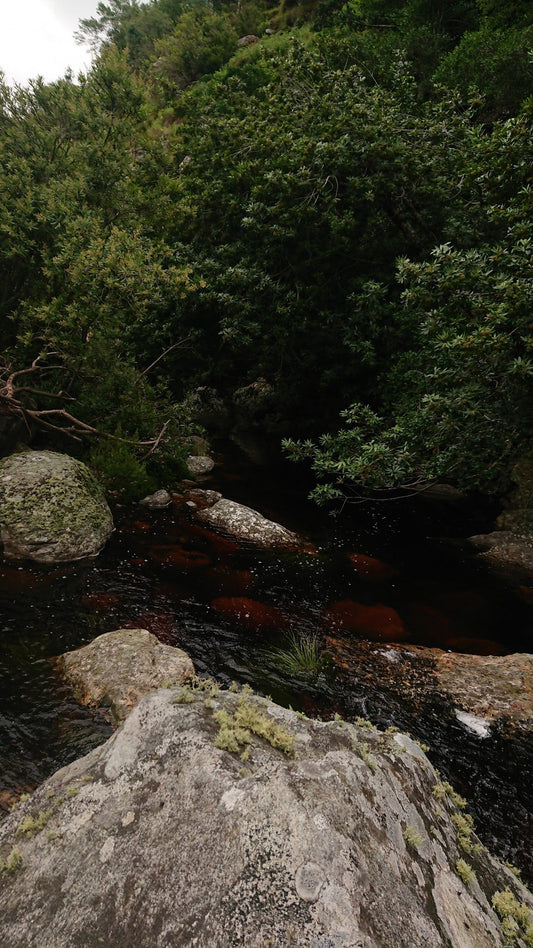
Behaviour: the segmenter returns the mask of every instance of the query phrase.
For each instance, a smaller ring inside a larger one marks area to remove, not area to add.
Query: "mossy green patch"
[[[18,824],[17,832],[29,836],[33,836],[42,831],[49,821],[54,811],[54,807],[47,811],[40,810],[36,816],[29,814]]]
[[[295,753],[295,736],[254,704],[248,700],[248,696],[244,694],[240,698],[234,712],[223,710],[217,711],[214,715],[215,719],[219,725],[219,731],[215,740],[215,746],[237,754],[243,748],[252,743],[254,735],[267,741],[270,745],[288,756],[293,757]]]
[[[459,859],[456,864],[456,869],[457,873],[461,879],[465,884],[469,884],[474,881],[475,877],[475,873],[471,866],[463,859]]]
[[[17,847],[14,847],[4,860],[0,860],[0,876],[7,875],[12,875],[21,868],[23,861],[20,851]]]
[[[494,894],[492,898],[492,904],[501,921],[502,932],[504,936],[506,946],[510,948],[524,942],[529,948],[533,948],[533,916],[527,905],[523,902],[519,902],[509,888]]]
[[[415,849],[417,849],[423,842],[423,837],[417,832],[413,826],[408,825],[403,833],[404,838],[407,845]]]

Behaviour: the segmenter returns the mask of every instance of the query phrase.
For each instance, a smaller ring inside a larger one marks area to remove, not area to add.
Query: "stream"
[[[306,500],[301,471],[280,461],[267,467],[256,466],[234,446],[225,445],[214,474],[200,484],[257,509],[266,516],[306,535],[318,549],[318,556],[259,549],[234,542],[198,524],[188,508],[174,505],[158,512],[138,506],[115,508],[116,532],[97,560],[48,567],[0,561],[0,806],[6,811],[21,790],[30,790],[59,767],[88,752],[112,733],[104,717],[77,706],[48,659],[88,642],[101,633],[125,626],[149,629],[164,642],[186,649],[200,675],[209,675],[224,684],[248,682],[256,690],[310,715],[364,717],[380,727],[397,726],[429,746],[428,757],[467,799],[481,839],[497,855],[521,867],[525,879],[532,880],[533,749],[530,736],[510,741],[496,732],[482,740],[460,724],[448,707],[427,704],[416,707],[390,687],[378,660],[382,633],[370,637],[365,657],[346,669],[327,656],[335,635],[328,620],[333,604],[354,601],[385,617],[392,610],[401,618],[406,642],[483,655],[531,651],[533,608],[488,575],[460,539],[490,530],[494,510],[419,498],[348,506],[335,520]],[[312,636],[326,653],[326,660],[312,672],[286,670],[276,657],[295,634]]]

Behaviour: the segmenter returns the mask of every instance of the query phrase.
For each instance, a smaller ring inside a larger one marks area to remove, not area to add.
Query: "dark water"
[[[78,707],[54,672],[49,658],[92,640],[96,635],[125,625],[148,628],[163,641],[186,649],[198,670],[227,684],[236,679],[310,714],[364,716],[380,726],[396,725],[428,744],[432,761],[469,801],[484,841],[503,857],[517,863],[532,878],[533,751],[530,740],[510,742],[496,733],[483,741],[471,734],[442,706],[415,704],[390,684],[376,662],[381,643],[400,629],[404,641],[481,654],[531,651],[533,608],[516,595],[488,578],[456,538],[490,529],[490,512],[416,500],[350,507],[336,522],[305,501],[298,474],[283,465],[256,469],[235,452],[208,485],[311,537],[319,555],[300,555],[242,547],[198,525],[186,507],[150,512],[140,507],[116,510],[117,531],[97,561],[51,568],[0,563],[0,805],[8,806],[10,794],[35,785],[60,766],[89,751],[111,733],[104,720]],[[365,656],[345,670],[332,661],[314,674],[284,672],[270,653],[287,642],[287,634],[313,633],[335,656],[335,643],[371,640]],[[352,619],[346,600],[357,603],[369,628],[362,636],[348,627]],[[339,603],[345,626],[339,629],[335,603]],[[355,569],[347,554],[358,555]]]

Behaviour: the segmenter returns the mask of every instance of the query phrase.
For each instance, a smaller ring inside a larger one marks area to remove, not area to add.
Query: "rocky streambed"
[[[262,518],[253,507],[252,481],[219,479],[164,498],[164,503],[114,512],[117,530],[97,560],[46,566],[4,561],[0,570],[0,595],[3,605],[0,723],[6,736],[0,801],[7,810],[23,789],[30,790],[59,767],[98,745],[110,734],[109,718],[79,705],[89,692],[78,681],[73,694],[48,660],[119,626],[156,634],[160,646],[146,641],[134,664],[146,668],[150,689],[176,682],[172,675],[156,675],[158,649],[181,647],[192,657],[198,673],[226,686],[243,682],[312,718],[348,720],[368,730],[369,724],[406,730],[427,744],[429,757],[442,773],[431,778],[435,783],[451,781],[467,798],[484,844],[532,874],[530,832],[533,808],[531,727],[532,713],[531,605],[527,586],[510,586],[486,578],[485,568],[465,546],[458,547],[448,505],[440,522],[421,505],[407,533],[405,518],[366,512],[349,529],[317,524],[298,503],[276,512],[275,497],[266,490]],[[92,703],[117,709],[122,720],[143,692],[132,673],[123,703],[103,685]],[[467,945],[446,915],[420,944]],[[374,920],[348,936],[368,946],[390,945]],[[336,944],[353,942],[323,941],[315,918],[328,913],[323,906],[295,944]],[[484,894],[489,914],[482,923],[493,938],[494,918],[505,921],[492,906],[495,878]],[[92,673],[120,663],[116,655],[91,660]],[[445,872],[457,874],[457,862],[468,857],[449,850]],[[349,914],[366,917],[367,906],[356,910],[351,893]],[[174,932],[169,945],[193,944]],[[28,801],[29,818],[39,820],[40,810]],[[472,523],[469,533],[484,533],[485,524]],[[3,854],[4,864],[23,837]]]

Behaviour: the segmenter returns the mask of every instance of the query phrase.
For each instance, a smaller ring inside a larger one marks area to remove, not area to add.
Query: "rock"
[[[533,508],[514,508],[503,512],[498,517],[496,523],[499,531],[507,531],[519,536],[531,539],[533,532]]]
[[[363,554],[353,553],[349,553],[348,557],[358,577],[369,582],[386,582],[391,581],[399,577],[399,571],[391,565],[373,557]]]
[[[190,455],[186,461],[188,471],[190,475],[197,476],[201,476],[209,474],[213,469],[215,465],[214,461],[210,458],[206,456],[200,456]]]
[[[101,945],[143,948],[267,948],[355,948],[503,948],[506,939],[491,900],[495,892],[509,889],[526,915],[533,906],[533,896],[511,873],[479,846],[465,859],[454,820],[458,810],[444,789],[439,798],[432,792],[439,779],[423,752],[403,735],[392,736],[343,723],[311,721],[253,696],[180,690],[162,690],[143,699],[108,742],[54,775],[0,824],[0,859],[3,863],[0,944],[14,948],[96,948]]]
[[[242,37],[237,40],[237,45],[240,47],[251,45],[259,41],[259,37],[253,34],[249,34]]]
[[[56,666],[70,684],[76,697],[81,704],[108,709],[115,724],[121,722],[144,695],[168,684],[177,685],[194,676],[194,667],[189,657],[180,649],[161,644],[156,637],[146,630],[138,629],[121,629],[99,636],[89,644],[77,650],[63,654],[56,661]]]
[[[496,520],[497,530],[488,534],[471,537],[469,541],[474,548],[479,550],[478,559],[485,563],[493,574],[514,586],[533,585],[533,457],[524,457],[513,467],[513,479],[516,487],[506,501],[506,507]]]
[[[178,544],[160,545],[151,547],[149,551],[149,557],[154,560],[166,566],[174,567],[185,571],[198,568],[203,568],[209,565],[211,561],[208,555],[200,551],[186,549]]]
[[[353,681],[362,678],[379,682],[382,691],[410,706],[414,710],[446,705],[457,718],[459,712],[481,719],[490,726],[509,736],[533,731],[533,655],[519,653],[503,656],[453,653],[441,649],[402,644],[392,648],[385,644],[379,647],[368,642],[354,640],[341,630],[333,631],[326,637],[326,646],[339,674]]]
[[[50,451],[25,451],[0,461],[0,537],[4,545],[4,555],[9,558],[26,558],[45,563],[53,563],[76,560],[97,555],[113,531],[113,520],[101,488],[85,465],[71,457]]]
[[[330,627],[334,629],[339,627],[346,628],[355,633],[379,641],[400,642],[408,638],[408,633],[399,615],[393,608],[380,604],[368,606],[349,599],[335,602],[324,614],[325,623]]]
[[[449,696],[461,710],[484,720],[490,724],[498,724],[508,730],[533,730],[533,655],[519,653],[503,656],[468,655],[432,650],[438,689]]]
[[[255,510],[235,502],[222,498],[211,507],[198,512],[197,518],[241,540],[256,544],[261,547],[274,547],[294,550],[302,548],[305,544],[299,536],[279,524],[265,518]]]
[[[164,508],[171,504],[172,500],[170,493],[166,489],[161,489],[142,499],[139,503],[144,506],[155,509]]]
[[[527,585],[533,583],[533,532],[529,534],[520,534],[505,530],[500,530],[484,535],[477,535],[469,538],[469,543],[476,549],[480,551],[476,558],[485,563],[490,570],[500,578],[513,585]]]
[[[220,597],[212,601],[211,608],[223,616],[248,628],[255,629],[269,628],[273,629],[282,628],[287,625],[287,620],[283,613],[275,607],[246,597],[239,596],[237,597]]]
[[[176,508],[188,507],[192,509],[196,508],[203,509],[211,507],[222,498],[222,494],[213,490],[205,490],[197,488],[195,489],[188,489],[181,493],[174,493],[171,497]]]

